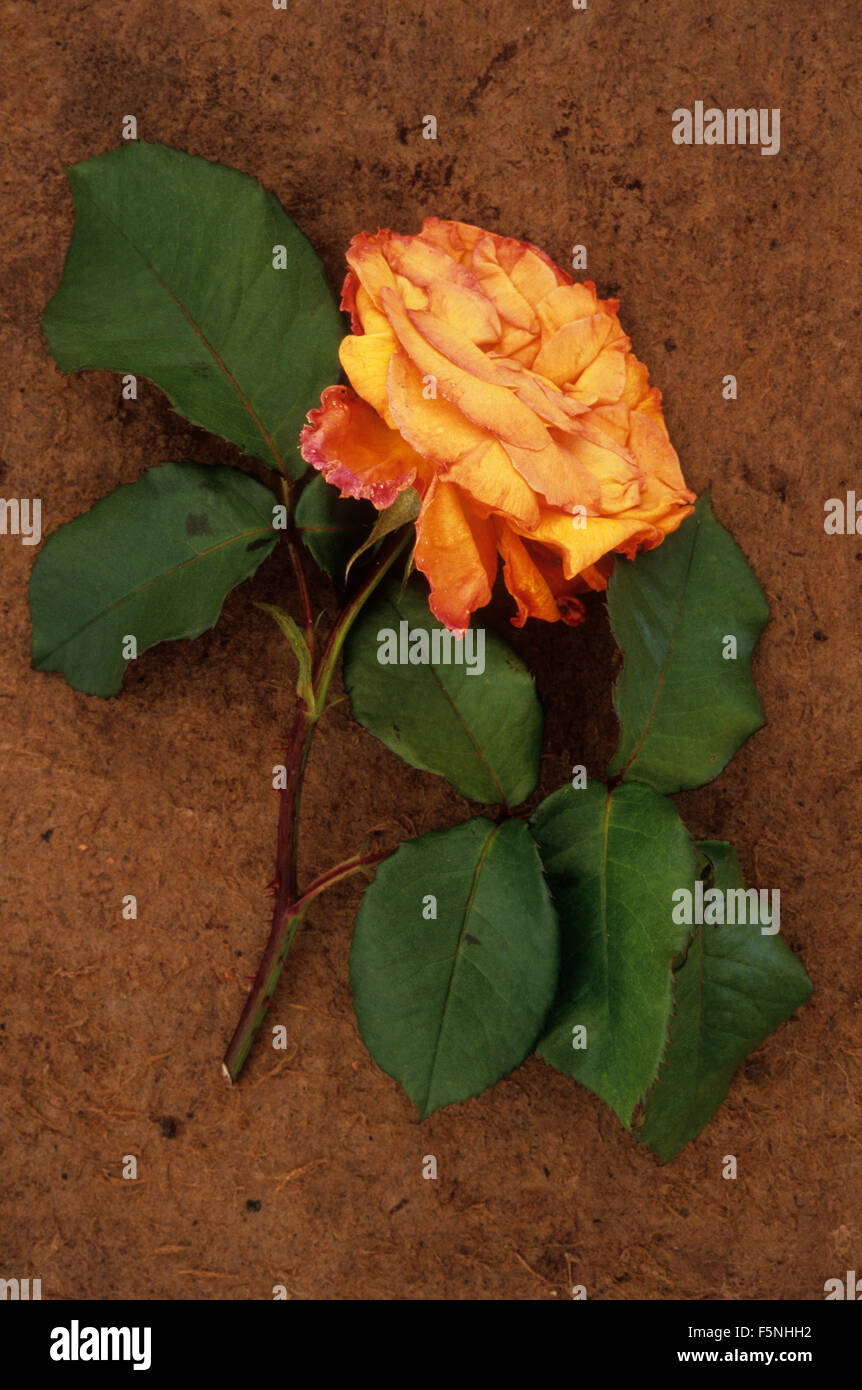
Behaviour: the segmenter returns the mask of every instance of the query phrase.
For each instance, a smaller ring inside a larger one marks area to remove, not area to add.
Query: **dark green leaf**
[[[307,411],[339,373],[337,348],[344,329],[315,252],[272,195],[240,172],[157,144],[137,141],[68,170],[75,202],[75,225],[60,288],[43,313],[43,326],[53,355],[61,369],[102,368],[144,376],[160,385],[180,414],[294,477],[305,471],[296,443]],[[286,269],[274,268],[274,249],[285,247]]]
[[[768,617],[768,605],[758,582],[731,536],[713,517],[707,494],[699,499],[693,516],[653,551],[639,555],[634,562],[617,562],[608,589],[609,612],[615,637],[626,661],[613,695],[621,725],[620,744],[607,772],[645,782],[664,793],[697,787],[717,776],[745,740],[765,722],[750,666],[752,651]],[[722,654],[732,650],[727,638],[736,640],[735,660]]]
[[[355,718],[412,766],[446,776],[458,791],[477,802],[518,804],[528,796],[538,781],[542,731],[542,711],[531,675],[517,656],[490,630],[476,628],[461,642],[451,637],[432,617],[423,584],[411,581],[401,598],[396,583],[366,605],[345,644],[344,679]],[[426,664],[405,664],[411,646],[438,641],[440,661]],[[388,655],[389,632],[398,646],[397,664],[381,664],[377,657]],[[484,671],[478,671],[484,641]]]
[[[697,924],[684,963],[676,974],[676,1005],[667,1057],[648,1099],[640,1138],[665,1161],[675,1156],[709,1122],[723,1100],[738,1064],[773,1030],[810,996],[811,983],[802,965],[777,934],[763,934],[760,925],[713,925]],[[714,886],[723,892],[745,887],[734,848],[726,843],[705,842],[697,846],[713,865]]]
[[[534,1044],[554,994],[558,965],[558,928],[535,845],[523,821],[509,820],[496,827],[488,819],[477,819],[406,843],[381,865],[360,904],[351,956],[351,972],[356,1012],[362,1037],[379,1066],[402,1084],[423,1118],[442,1105],[473,1097],[520,1065]]]
[[[360,499],[341,498],[336,488],[330,484],[318,473],[304,487],[296,506],[295,521],[304,542],[318,565],[338,585],[343,585],[348,561],[367,536],[374,524],[377,513],[371,503]]]
[[[119,692],[126,663],[122,650],[127,636],[135,637],[138,655],[158,641],[194,637],[215,624],[227,592],[258,569],[277,541],[272,526],[273,493],[255,479],[232,468],[206,466],[189,461],[152,467],[135,483],[118,488],[82,516],[56,530],[37,556],[30,581],[30,603],[33,622],[33,664],[40,670],[59,670],[76,689],[105,697]]]
[[[563,788],[540,805],[531,822],[560,920],[562,959],[559,989],[548,1025],[537,1049],[545,1060],[590,1088],[612,1107],[624,1125],[629,1126],[635,1107],[657,1074],[667,1040],[672,1002],[671,963],[690,935],[672,922],[673,891],[693,884],[696,873],[696,853],[672,803],[645,786],[631,782],[610,793],[604,785],[592,781],[584,789]]]

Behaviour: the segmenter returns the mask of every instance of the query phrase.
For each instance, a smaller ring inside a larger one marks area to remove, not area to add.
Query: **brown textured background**
[[[815,980],[815,998],[744,1064],[718,1117],[675,1163],[663,1169],[591,1095],[534,1059],[482,1097],[417,1124],[407,1098],[369,1059],[353,1020],[346,962],[358,888],[347,885],[323,901],[298,941],[272,1014],[290,1033],[287,1054],[259,1046],[241,1086],[229,1093],[218,1065],[265,938],[275,812],[269,774],[291,705],[289,670],[250,599],[284,599],[290,576],[280,557],[231,597],[213,634],[149,652],[129,673],[121,700],[99,702],[29,669],[26,585],[34,550],[1,538],[0,746],[2,750],[2,1277],[42,1277],[44,1297],[267,1299],[278,1282],[295,1298],[560,1298],[582,1282],[592,1298],[822,1298],[825,1279],[862,1266],[858,634],[862,538],[824,535],[823,500],[851,486],[859,426],[856,62],[858,10],[847,0],[728,0],[591,0],[585,14],[554,2],[291,1],[287,13],[262,0],[181,3],[3,0],[3,436],[0,493],[43,498],[46,533],[159,459],[234,460],[234,450],[185,425],[148,383],[128,404],[107,372],[64,378],[49,361],[38,314],[59,281],[73,213],[62,167],[117,145],[124,114],[136,114],[140,133],[260,176],[309,235],[340,284],[344,246],[360,227],[412,230],[431,212],[534,240],[564,264],[581,241],[601,292],[620,293],[623,322],[665,396],[668,424],[692,486],[713,486],[714,506],[754,565],[774,610],[756,662],[769,721],[714,785],[677,799],[694,833],[735,839],[751,881],[782,889],[782,928]],[[469,807],[440,780],[411,771],[358,728],[340,705],[321,731],[309,775],[302,857],[309,874],[352,851],[367,824],[389,818],[400,837],[463,820]],[[599,605],[579,631],[530,627],[516,642],[535,667],[549,714],[543,791],[559,786],[576,760],[598,773],[613,745],[611,645]],[[718,106],[781,107],[782,151],[673,146],[670,113],[699,99]],[[137,894],[139,921],[121,921],[121,897]],[[738,375],[739,401],[721,400],[724,373]],[[138,1155],[139,1180],[121,1180],[122,1155]],[[437,1155],[439,1180],[421,1180],[422,1155]],[[425,113],[439,119],[437,143],[420,138]],[[727,1153],[738,1156],[738,1181],[719,1176]]]

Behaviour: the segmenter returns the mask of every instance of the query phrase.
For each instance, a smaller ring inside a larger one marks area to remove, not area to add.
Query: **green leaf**
[[[405,843],[378,868],[374,882],[366,889],[357,919],[350,964],[356,1013],[362,1037],[379,1066],[401,1083],[423,1118],[442,1105],[475,1096],[518,1066],[530,1052],[552,1001],[558,970],[558,928],[535,845],[523,821],[508,820],[497,826],[483,817]]]
[[[411,582],[399,599],[398,584],[392,584],[364,607],[345,644],[344,680],[355,719],[412,766],[445,776],[461,794],[478,802],[517,805],[529,795],[538,781],[542,731],[542,710],[531,675],[519,658],[491,630],[473,629],[461,643],[434,621],[422,584]],[[425,643],[432,658],[436,639],[440,661],[406,665],[403,660]],[[397,656],[397,664],[381,664],[379,657]]]
[[[304,700],[311,713],[315,714],[315,700],[313,680],[312,658],[305,635],[300,627],[290,615],[274,605],[259,603],[255,605],[274,619],[297,659],[298,671],[296,691],[299,697]]]
[[[236,469],[186,462],[155,466],[134,483],[119,487],[86,513],[52,533],[36,559],[30,580],[30,603],[33,622],[32,664],[39,670],[60,671],[72,686],[89,694],[108,696],[119,693],[126,661],[122,651],[127,637],[135,637],[138,655],[161,640],[195,637],[215,624],[228,591],[255,572],[277,542],[272,526],[273,493],[261,483]]]
[[[764,714],[750,668],[752,652],[770,611],[759,584],[729,533],[714,519],[707,494],[699,499],[694,514],[656,549],[638,556],[633,563],[618,561],[609,584],[608,602],[612,628],[626,661],[613,695],[621,726],[620,743],[608,769],[610,775],[640,780],[665,793],[694,788],[714,778],[751,734],[763,725]],[[731,650],[728,637],[736,639],[736,659],[727,659],[722,652]]]
[[[318,473],[303,488],[296,507],[295,522],[305,544],[320,568],[338,585],[343,585],[348,561],[373,527],[377,513],[371,503],[360,499],[341,498],[336,488],[330,484]]]
[[[762,934],[760,925],[700,925],[696,927],[683,965],[676,971],[676,1008],[666,1060],[646,1103],[645,1120],[638,1136],[664,1161],[673,1157],[701,1131],[722,1103],[736,1068],[746,1055],[810,996],[812,985],[801,963],[776,934]],[[698,846],[714,868],[714,886],[724,892],[745,887],[734,848],[727,843],[705,842]]]
[[[355,561],[372,546],[402,526],[416,519],[421,509],[421,500],[415,488],[407,487],[398,494],[393,503],[379,513],[371,533],[351,557],[346,570],[347,575]]]
[[[241,172],[160,145],[137,141],[67,170],[75,201],[75,225],[60,287],[44,311],[43,325],[53,356],[64,371],[98,367],[145,376],[161,387],[180,414],[294,477],[306,469],[296,443],[307,411],[339,374],[337,348],[344,328],[315,251],[270,193]],[[286,269],[274,268],[276,246],[286,248]]]
[[[559,989],[548,1025],[537,1051],[550,1064],[581,1082],[609,1104],[627,1128],[637,1104],[658,1073],[667,1040],[672,1003],[671,963],[684,947],[689,932],[672,923],[673,891],[693,884],[697,865],[694,848],[672,803],[643,784],[623,784],[611,793],[603,784],[591,782],[580,791],[566,786],[542,803],[531,821],[560,920],[562,959]]]

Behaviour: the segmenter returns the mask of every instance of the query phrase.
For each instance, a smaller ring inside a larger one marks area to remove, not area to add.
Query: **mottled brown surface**
[[[0,537],[2,576],[2,1201],[0,1275],[42,1277],[44,1297],[267,1299],[278,1282],[295,1298],[552,1298],[583,1282],[592,1298],[822,1298],[825,1278],[862,1268],[860,1022],[858,605],[862,538],[824,535],[823,500],[850,485],[858,433],[857,120],[850,73],[859,56],[853,3],[798,0],[591,0],[584,14],[567,3],[291,0],[286,14],[266,0],[159,4],[3,1],[3,373],[2,495],[43,497],[47,532],[163,458],[234,459],[233,450],[184,425],[153,386],[120,405],[118,380],[103,372],[64,378],[50,363],[37,318],[60,277],[73,211],[62,167],[117,145],[123,115],[137,115],[140,134],[240,167],[271,187],[321,251],[335,284],[348,238],[361,227],[416,230],[423,214],[451,215],[536,241],[562,262],[584,241],[599,290],[620,293],[624,323],[663,391],[672,435],[694,487],[712,485],[715,507],[754,565],[774,608],[756,667],[770,721],[714,785],[677,800],[694,833],[735,839],[753,882],[781,888],[784,933],[815,979],[815,998],[744,1064],[718,1117],[675,1163],[663,1169],[595,1098],[534,1059],[487,1094],[418,1125],[406,1097],[368,1058],[353,1020],[346,964],[357,888],[337,889],[302,932],[272,1015],[289,1027],[287,1055],[259,1047],[241,1087],[228,1092],[218,1066],[264,938],[276,806],[268,780],[291,704],[288,664],[250,600],[284,597],[290,581],[282,558],[233,595],[214,634],[148,653],[129,674],[121,700],[99,702],[29,669],[26,585],[34,550]],[[414,772],[384,751],[338,707],[321,733],[309,774],[302,862],[309,873],[354,850],[366,824],[393,818],[399,837],[462,820],[468,806],[440,780]],[[549,713],[543,790],[558,786],[575,760],[598,772],[613,743],[610,642],[599,605],[580,631],[530,628],[516,641],[535,666]],[[781,107],[782,152],[673,146],[670,112],[699,98],[716,105]],[[739,375],[739,401],[721,401],[723,373]],[[137,894],[139,922],[121,921],[121,896]],[[122,1155],[138,1155],[139,1180],[121,1180]],[[421,1180],[422,1155],[437,1155],[439,1181]],[[722,1155],[738,1156],[738,1181],[721,1180]],[[439,119],[437,143],[420,138],[425,113]]]

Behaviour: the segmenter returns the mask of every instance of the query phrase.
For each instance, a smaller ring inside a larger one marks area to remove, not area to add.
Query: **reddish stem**
[[[275,894],[269,938],[237,1026],[223,1060],[223,1071],[231,1082],[236,1081],[267,1011],[300,918],[292,910],[297,903],[296,841],[302,776],[308,755],[314,724],[304,701],[298,700],[288,742],[285,785],[280,794],[276,857]]]
[[[329,685],[346,635],[362,606],[384,576],[407,541],[406,531],[391,537],[359,590],[342,610],[314,670],[314,709],[298,698],[286,747],[285,786],[281,788],[274,885],[275,895],[269,939],[234,1034],[223,1059],[223,1072],[231,1083],[237,1081],[267,1011],[297,929],[311,901],[326,888],[365,865],[376,863],[387,855],[379,854],[358,855],[324,872],[299,895],[297,885],[297,849],[302,783],[315,725],[325,708]],[[296,571],[301,593],[305,590],[306,624],[310,621],[311,611],[300,563]]]
[[[282,492],[288,516],[287,544],[296,580],[306,632],[306,639],[313,667],[315,659],[315,630],[313,614],[303,563],[298,531],[295,524],[296,486],[284,477],[282,483]]]
[[[375,865],[389,856],[390,851],[378,851],[355,856],[329,869],[312,881],[296,904],[298,906],[308,905],[313,898],[343,879],[364,867]]]
[[[306,631],[306,638],[313,665],[315,658],[315,633],[313,613],[300,552],[296,541],[291,537],[288,541],[288,547],[292,562],[297,583]]]

